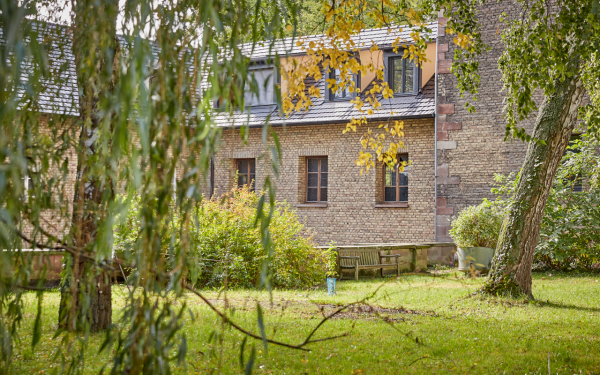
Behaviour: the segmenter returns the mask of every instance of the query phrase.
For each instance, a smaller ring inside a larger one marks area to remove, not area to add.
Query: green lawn
[[[309,353],[270,345],[266,354],[260,341],[251,340],[258,352],[255,374],[380,374],[420,373],[491,374],[547,374],[549,354],[552,374],[600,374],[600,275],[534,274],[534,303],[504,299],[483,299],[471,296],[484,279],[466,279],[460,274],[451,272],[436,277],[414,275],[388,280],[371,303],[378,308],[379,316],[366,308],[356,309],[326,323],[316,336],[323,337],[349,332],[348,337],[312,344]],[[328,297],[323,288],[313,291],[275,291],[269,303],[269,294],[250,291],[228,292],[229,303],[236,307],[235,320],[252,331],[259,332],[254,307],[258,299],[264,308],[268,335],[272,338],[290,343],[299,343],[321,319],[321,306],[328,313],[334,306],[359,300],[382,284],[384,279],[366,279],[358,282],[348,281],[338,282],[336,296]],[[225,330],[224,345],[209,344],[208,338],[215,330],[220,332],[219,321],[196,296],[187,295],[187,302],[198,316],[184,327],[188,341],[188,365],[176,371],[180,373],[209,373],[221,365],[223,373],[240,373],[239,361],[241,334],[232,330]],[[53,340],[59,296],[58,292],[47,292],[45,296],[44,337],[35,352],[31,352],[27,329],[31,328],[36,307],[34,295],[28,300],[26,322],[22,329],[23,341],[16,350],[16,360],[20,373],[49,373],[58,366],[52,360],[58,344]],[[108,362],[108,354],[95,354],[103,335],[94,335],[87,359],[86,373],[92,373]],[[116,318],[122,305],[122,286],[114,288],[114,313]],[[222,306],[215,292],[208,292],[217,305]]]

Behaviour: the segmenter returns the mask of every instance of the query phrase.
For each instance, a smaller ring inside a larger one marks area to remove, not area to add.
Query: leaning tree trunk
[[[530,141],[525,161],[520,174],[513,203],[503,224],[492,266],[484,291],[493,294],[525,295],[532,299],[532,267],[535,249],[538,243],[541,224],[546,203],[557,170],[570,140],[572,131],[576,124],[579,109],[584,94],[584,90],[579,74],[573,77],[557,81],[555,85],[556,92],[544,100],[535,123],[533,138],[546,143]]]
[[[97,249],[103,246],[96,242],[100,225],[105,216],[108,201],[114,194],[112,183],[107,176],[108,163],[104,161],[100,149],[103,142],[113,132],[103,127],[108,111],[102,109],[102,100],[113,91],[118,79],[120,50],[118,39],[116,35],[116,20],[118,13],[118,0],[107,0],[100,2],[93,0],[72,0],[72,7],[74,14],[72,28],[73,46],[79,91],[79,115],[78,124],[81,128],[77,152],[78,162],[70,232],[69,236],[72,246],[82,252],[72,256],[67,262],[68,274],[63,283],[59,314],[59,327],[70,330],[83,331],[88,324],[91,332],[103,330],[110,326],[112,312],[111,289],[111,272],[88,260],[97,258]]]

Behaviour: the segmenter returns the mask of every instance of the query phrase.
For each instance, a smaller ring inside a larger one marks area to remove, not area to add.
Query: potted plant
[[[450,234],[458,248],[457,252],[458,258],[458,269],[463,271],[474,270],[481,270],[485,271],[490,269],[502,224],[505,214],[505,210],[494,203],[485,199],[480,205],[467,207],[453,220]]]
[[[328,295],[335,295],[335,289],[336,279],[339,275],[337,271],[337,249],[334,242],[332,241],[329,246],[324,255],[325,261],[325,271],[327,282],[327,287]]]

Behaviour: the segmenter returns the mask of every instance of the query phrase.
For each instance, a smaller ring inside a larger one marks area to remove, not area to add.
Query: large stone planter
[[[473,265],[475,270],[480,270],[485,271],[490,270],[495,250],[490,248],[482,247],[469,247],[467,248],[458,248],[457,252],[458,258],[458,270],[463,271],[469,271]]]

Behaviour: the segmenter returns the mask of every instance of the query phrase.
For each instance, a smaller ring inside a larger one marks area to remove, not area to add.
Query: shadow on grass
[[[558,309],[573,310],[589,312],[600,312],[600,308],[594,307],[585,307],[568,304],[552,302],[550,301],[536,301],[535,304],[536,306],[553,308]]]
[[[532,272],[533,280],[539,280],[544,277],[548,280],[551,280],[557,278],[573,278],[571,279],[580,278],[600,278],[600,272],[592,272],[570,271],[557,271],[550,270],[546,271],[536,271]]]

